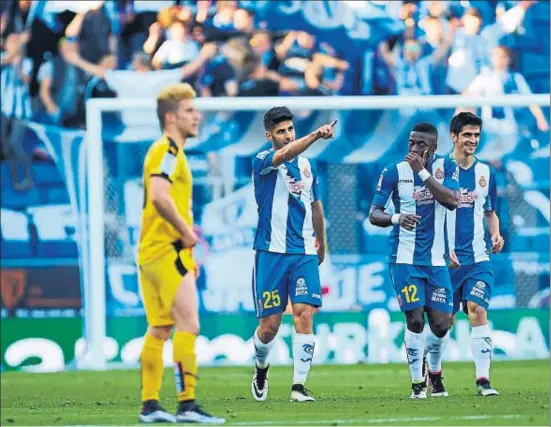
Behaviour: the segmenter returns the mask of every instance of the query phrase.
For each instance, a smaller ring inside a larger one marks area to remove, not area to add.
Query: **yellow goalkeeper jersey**
[[[141,229],[137,260],[139,264],[146,264],[174,250],[180,243],[180,233],[167,221],[160,215],[151,201],[149,192],[151,177],[157,176],[168,180],[171,184],[170,194],[183,220],[191,227],[193,226],[192,201],[192,176],[186,156],[171,139],[164,135],[152,144],[147,153],[144,161],[143,174],[144,198],[141,225]]]

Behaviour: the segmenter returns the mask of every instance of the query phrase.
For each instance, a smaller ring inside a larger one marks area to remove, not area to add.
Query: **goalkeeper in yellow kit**
[[[144,200],[138,256],[139,281],[148,324],[140,360],[141,366],[141,392],[142,406],[139,420],[146,423],[161,422],[183,422],[221,424],[226,421],[206,413],[195,404],[195,392],[197,369],[195,342],[199,327],[195,266],[192,251],[198,240],[193,230],[192,201],[192,176],[184,150],[186,139],[197,135],[201,115],[194,106],[195,92],[189,84],[175,84],[164,89],[157,97],[157,114],[164,134],[149,149],[144,162],[143,172]],[[163,372],[163,348],[174,327],[173,355],[178,404],[176,417],[161,407],[159,403],[159,395]]]

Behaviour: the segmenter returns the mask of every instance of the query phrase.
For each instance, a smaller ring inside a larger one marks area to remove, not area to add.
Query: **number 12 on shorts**
[[[407,303],[414,303],[419,301],[419,298],[415,295],[417,295],[417,286],[415,285],[408,285],[403,288],[402,287],[401,293],[403,293],[405,297]]]
[[[262,293],[263,300],[264,300],[263,306],[266,310],[267,309],[275,307],[279,307],[281,304],[281,299],[277,289],[273,291],[266,291]]]

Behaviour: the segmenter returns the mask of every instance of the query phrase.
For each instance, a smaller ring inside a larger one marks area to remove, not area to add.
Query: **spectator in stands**
[[[272,42],[272,38],[269,32],[264,30],[257,30],[252,36],[249,43],[252,50],[257,57],[259,57],[262,64],[267,69],[273,71],[277,71],[281,64],[277,56]]]
[[[440,63],[446,55],[450,46],[454,34],[450,32],[446,40],[430,55],[423,56],[423,48],[419,40],[413,39],[407,40],[404,44],[401,53],[390,52],[386,43],[382,43],[380,47],[380,53],[387,64],[393,75],[395,80],[395,93],[402,96],[413,95],[431,95],[434,93],[432,85],[432,69]]]
[[[424,19],[422,23],[422,26],[425,32],[424,43],[424,52],[429,55],[440,49],[450,35],[450,31],[454,31],[450,27],[443,24],[445,20],[431,15]],[[430,77],[433,94],[446,94],[446,85],[445,85],[447,69],[446,65],[449,49],[444,56],[438,61],[432,64],[431,73]]]
[[[316,46],[316,42],[315,37],[308,33],[304,32],[290,31],[279,45],[275,49],[278,59],[281,63],[278,71],[281,76],[287,78],[293,83],[293,87],[282,93],[289,95],[310,95],[319,90],[321,70],[328,68],[334,68],[344,71],[349,67],[348,63],[333,56],[319,52]],[[306,74],[309,68],[308,79],[306,79]],[[310,78],[314,76],[319,76],[316,78]]]
[[[261,57],[257,56],[254,52],[249,52],[244,62],[244,69],[243,76],[239,84],[238,96],[277,96],[281,92],[291,91],[295,86],[294,82],[290,79],[282,76],[275,71],[267,68]]]
[[[464,91],[483,68],[489,66],[492,49],[499,44],[500,38],[505,35],[514,32],[522,23],[527,9],[536,2],[532,1],[520,1],[518,5],[502,14],[495,23],[486,27],[482,30],[483,21],[478,8],[471,8],[466,11],[461,20],[461,28],[456,32],[448,65],[448,71],[446,84],[450,88],[452,93],[460,93]]]
[[[201,96],[213,97],[224,96],[236,96],[238,91],[238,80],[243,71],[243,65],[247,51],[240,41],[236,40],[230,40],[222,45],[217,55],[208,62],[203,73],[200,84],[200,90]]]
[[[511,94],[531,94],[531,90],[523,76],[519,73],[510,70],[511,60],[511,50],[504,46],[499,46],[493,49],[490,68],[486,68],[474,79],[465,92],[467,95],[490,96],[497,96]],[[478,156],[482,159],[491,154],[496,159],[510,152],[516,147],[519,137],[519,124],[515,116],[515,110],[511,107],[482,107],[482,115],[485,129],[493,135],[492,144],[485,146]],[[546,132],[550,129],[548,122],[540,106],[531,106],[529,109],[536,121],[537,127],[540,131]]]
[[[29,85],[33,65],[31,58],[25,58],[23,48],[28,39],[29,33],[13,33],[7,36],[4,46],[4,50],[0,55],[0,85],[2,97],[1,108],[1,131],[0,139],[2,160],[10,160],[10,170],[15,189],[26,189],[32,185],[32,175],[30,158],[24,151],[22,146],[24,129],[23,121],[32,118],[32,109]],[[19,182],[18,169],[19,163],[23,168],[24,176],[23,180]]]
[[[105,79],[109,86],[116,92],[119,97],[134,98],[147,98],[154,97],[163,86],[177,82],[194,74],[205,65],[206,61],[215,55],[217,48],[212,44],[205,44],[194,60],[178,69],[154,71],[146,56],[140,53],[135,54],[132,64],[133,70],[112,70],[100,64],[96,65],[83,59],[78,52],[76,43],[67,42],[62,46],[61,51],[65,59],[69,64],[73,64],[90,74]]]
[[[49,55],[44,63],[42,63],[38,71],[37,78],[39,85],[38,102],[35,102],[35,111],[34,120],[48,124],[60,124],[62,120],[62,112],[60,104],[60,97],[64,81],[64,63],[61,58]]]
[[[153,57],[152,62],[154,69],[171,69],[178,68],[194,60],[199,55],[199,47],[195,41],[189,36],[186,26],[183,21],[175,20],[170,26],[168,31],[169,35],[167,39],[161,45]]]
[[[211,27],[219,31],[231,31],[235,30],[234,23],[234,15],[237,8],[237,1],[231,0],[220,0],[216,2],[216,12],[214,16],[209,21],[208,17],[204,24],[208,27]]]
[[[83,19],[74,21],[70,25],[75,25],[75,33],[74,37],[78,37],[80,45],[80,52],[83,58],[91,62],[98,63],[105,57],[115,51],[115,45],[116,41],[113,35],[111,20],[112,16],[107,11],[111,10],[106,7],[105,1],[96,1],[96,5],[83,14],[77,14]],[[72,33],[69,27],[66,31],[66,36],[71,37],[67,32]]]
[[[276,48],[276,53],[281,65],[278,71],[281,75],[290,79],[294,82],[294,87],[290,94],[304,94],[307,90],[305,79],[306,66],[313,60],[315,52],[315,38],[311,35],[305,32],[290,31],[283,40]]]
[[[344,61],[339,62],[335,49],[326,43],[320,43],[320,53],[326,55],[326,58],[333,58],[336,60],[332,63],[328,60],[316,60],[319,56],[307,66],[305,74],[305,80],[309,90],[309,95],[324,95],[329,96],[338,94],[342,87],[344,82],[344,73],[348,68],[348,63]]]
[[[246,9],[238,9],[234,12],[233,19],[233,26],[235,30],[239,33],[247,35],[250,37],[253,33],[255,28],[254,16],[253,12]]]

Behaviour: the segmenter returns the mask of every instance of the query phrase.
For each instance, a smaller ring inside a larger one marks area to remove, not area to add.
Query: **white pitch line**
[[[508,415],[477,415],[463,416],[441,417],[431,417],[377,418],[338,419],[322,420],[309,420],[293,421],[289,424],[290,420],[238,422],[232,422],[228,419],[226,425],[239,426],[258,426],[285,425],[289,426],[308,425],[330,425],[334,423],[340,424],[355,423],[369,424],[370,423],[376,424],[400,422],[417,422],[430,421],[453,420],[477,420],[500,419],[517,419],[523,416],[519,414],[510,414]],[[116,427],[118,426],[82,425],[65,426],[66,427]],[[134,426],[135,427],[143,427],[143,424]]]
[[[367,424],[372,423],[376,424],[381,423],[404,422],[431,421],[450,420],[475,420],[498,419],[512,419],[521,418],[521,415],[517,414],[511,415],[479,415],[463,416],[441,417],[418,417],[396,418],[382,418],[348,419],[314,420],[291,421],[291,425],[308,425],[325,424],[329,425],[333,423],[343,424],[348,423],[360,423]],[[240,422],[233,422],[227,420],[227,425],[244,426],[255,426],[286,425],[290,420],[280,421],[276,421]]]

